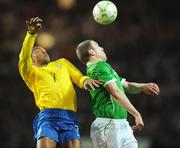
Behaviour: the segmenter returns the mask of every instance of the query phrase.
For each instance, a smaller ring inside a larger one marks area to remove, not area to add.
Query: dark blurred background
[[[92,11],[93,7],[99,0],[0,0],[0,100],[1,104],[0,111],[0,147],[35,147],[33,139],[32,122],[35,116],[38,112],[34,102],[33,96],[19,75],[17,66],[19,53],[27,30],[25,22],[29,18],[37,16],[41,17],[44,21],[42,31],[37,39],[37,44],[44,46],[51,55],[52,60],[64,57],[69,60],[85,74],[85,68],[77,59],[75,53],[75,48],[78,43],[85,39],[92,39],[97,41],[105,50],[109,58],[108,61],[118,73],[129,81],[144,82],[154,82],[158,84],[161,90],[160,96],[156,97],[148,96],[143,94],[135,95],[128,95],[131,101],[142,114],[145,125],[144,129],[136,135],[141,148],[169,147],[167,148],[180,147],[180,78],[180,26],[178,0],[112,0],[117,5],[119,13],[117,19],[113,24],[104,26],[96,23],[92,17]],[[80,126],[82,138],[82,148],[92,148],[89,136],[90,123],[95,119],[91,112],[91,109],[87,101],[87,92],[76,88],[78,97],[78,113],[80,120]],[[134,121],[132,117],[128,117],[132,126]]]

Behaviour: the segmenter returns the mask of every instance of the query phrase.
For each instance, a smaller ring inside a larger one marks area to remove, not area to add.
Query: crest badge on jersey
[[[63,66],[60,64],[55,65],[59,68],[61,68]]]

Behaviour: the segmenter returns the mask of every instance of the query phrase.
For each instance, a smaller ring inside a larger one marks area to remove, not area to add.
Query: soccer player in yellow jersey
[[[45,49],[39,46],[33,47],[36,37],[38,33],[42,27],[42,19],[37,18],[32,18],[27,22],[28,31],[23,43],[22,49],[19,56],[19,71],[22,78],[25,82],[34,95],[36,105],[40,110],[33,123],[34,137],[37,143],[37,148],[55,148],[59,144],[63,148],[79,148],[80,144],[79,140],[80,138],[78,126],[77,115],[76,116],[77,105],[76,94],[73,86],[73,82],[81,88],[89,89],[93,89],[94,87],[98,87],[101,82],[96,80],[89,79],[87,76],[83,76],[81,72],[67,60],[63,58],[57,60],[53,62],[50,62],[50,58]]]

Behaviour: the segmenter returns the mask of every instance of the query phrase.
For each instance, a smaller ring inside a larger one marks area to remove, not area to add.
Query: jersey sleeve
[[[65,59],[63,59],[65,65],[69,73],[72,80],[75,84],[81,88],[84,88],[84,81],[89,78],[88,76],[84,76],[72,63]]]
[[[30,76],[32,72],[32,60],[31,55],[33,46],[37,35],[33,35],[27,32],[26,36],[23,43],[21,51],[19,55],[19,60],[18,64],[19,72],[24,81],[27,83]]]
[[[124,84],[126,80],[125,78],[119,77],[120,79],[120,81],[123,87],[124,87]]]
[[[93,70],[92,77],[97,80],[102,80],[103,82],[103,86],[105,86],[112,81],[116,81],[116,80],[112,74],[111,70],[108,65],[103,63],[104,64],[101,64],[97,65],[95,69]]]

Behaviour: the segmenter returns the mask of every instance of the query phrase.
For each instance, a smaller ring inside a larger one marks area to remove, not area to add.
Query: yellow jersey
[[[31,91],[33,92],[35,100],[36,105],[40,110],[48,108],[60,108],[75,111],[76,113],[77,109],[77,99],[75,90],[73,86],[73,82],[81,88],[83,88],[84,81],[90,77],[84,76],[83,76],[81,72],[72,64],[67,60],[63,58],[50,63],[45,66],[39,67],[33,65],[32,58],[31,59],[32,49],[37,35],[32,35],[28,32],[23,43],[22,49],[19,56],[19,61],[18,65],[20,74],[23,79]]]

